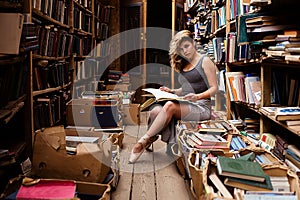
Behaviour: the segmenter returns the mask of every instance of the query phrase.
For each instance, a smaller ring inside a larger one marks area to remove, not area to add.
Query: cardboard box
[[[208,153],[208,152],[215,156],[224,156],[226,155],[224,151],[222,150],[214,149],[216,150],[209,150],[211,151],[205,150],[195,150],[191,151],[188,158],[188,162],[191,179],[191,187],[190,189],[196,200],[197,199],[205,199],[204,197],[205,193],[203,181],[204,181],[203,176],[203,169],[195,166],[194,164],[196,159],[195,160],[197,151],[198,152],[201,153]]]
[[[111,127],[117,127],[120,120],[119,109],[118,110],[119,104],[119,100],[110,100],[88,99],[74,99],[69,103],[67,105],[67,124],[73,126],[91,126],[104,128]]]
[[[0,53],[5,54],[19,54],[20,38],[21,40],[22,29],[23,25],[24,17],[22,14],[18,13],[0,13],[0,28],[1,26],[0,33]]]
[[[111,169],[112,149],[112,143],[110,139],[101,142],[96,144],[88,143],[84,143],[78,144],[76,156],[67,154],[66,149],[65,132],[63,126],[57,126],[35,131],[35,138],[33,148],[33,153],[32,172],[35,177],[63,179],[70,179],[78,181],[93,182],[102,183]]]
[[[81,199],[90,199],[89,197],[93,196],[94,197],[98,197],[99,195],[99,200],[109,200],[111,199],[110,196],[111,187],[107,184],[94,183],[86,182],[76,181],[76,191],[80,194],[85,194],[85,197],[87,198],[82,198],[78,197]]]
[[[111,103],[107,104],[99,104],[92,107],[91,114],[92,126],[104,128],[111,127],[117,127],[121,117],[120,118],[119,111],[118,106],[119,106],[117,101],[113,100],[111,100]]]
[[[126,125],[139,125],[140,123],[140,104],[129,104],[127,105],[123,105],[123,124]]]
[[[73,99],[72,101],[67,104],[67,124],[73,126],[92,126],[91,115],[93,103],[93,100],[89,99]]]
[[[113,85],[106,85],[106,90],[117,91],[129,91],[130,87],[130,85],[128,84],[117,84]]]

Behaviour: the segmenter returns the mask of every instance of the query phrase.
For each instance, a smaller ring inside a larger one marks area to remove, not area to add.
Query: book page
[[[181,98],[175,94],[170,93],[163,91],[159,89],[151,88],[145,88],[147,89],[142,89],[145,91],[151,93],[155,96],[156,100],[163,99],[176,99]]]

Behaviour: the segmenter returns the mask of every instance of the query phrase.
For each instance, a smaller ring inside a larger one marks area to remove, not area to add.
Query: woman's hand
[[[163,91],[170,93],[174,93],[173,90],[172,90],[169,88],[165,86],[163,86],[159,88],[162,92]]]
[[[198,95],[194,93],[190,93],[186,95],[183,97],[183,98],[190,101],[194,102],[198,100]]]

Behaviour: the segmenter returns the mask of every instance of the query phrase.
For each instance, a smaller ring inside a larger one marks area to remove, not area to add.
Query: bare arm
[[[176,89],[171,89],[165,86],[161,86],[163,87],[160,87],[160,90],[171,93],[175,94],[179,96],[180,96],[182,92],[182,88]]]
[[[200,99],[209,98],[215,95],[218,89],[217,77],[216,74],[216,67],[214,63],[209,59],[211,58],[206,57],[203,61],[203,65],[202,65],[208,81],[208,90],[205,91],[205,92],[198,94],[197,95],[197,99]]]

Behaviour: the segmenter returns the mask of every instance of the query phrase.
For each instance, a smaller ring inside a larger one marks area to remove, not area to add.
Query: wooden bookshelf
[[[78,0],[62,1],[56,1],[52,0],[46,1],[47,5],[41,3],[41,0],[27,0],[13,1],[5,0],[0,2],[0,12],[14,12],[24,14],[28,28],[31,32],[31,38],[37,46],[37,47],[21,52],[17,55],[5,54],[0,54],[0,69],[2,74],[1,81],[5,81],[6,88],[11,89],[8,93],[3,87],[1,82],[0,117],[0,131],[6,144],[4,147],[1,142],[0,148],[9,148],[9,150],[22,149],[17,152],[24,158],[28,157],[32,160],[32,148],[34,132],[38,129],[43,127],[36,127],[36,120],[40,118],[37,114],[36,110],[42,99],[47,100],[59,101],[61,110],[59,120],[55,120],[54,125],[65,125],[65,118],[66,104],[71,100],[76,74],[78,69],[75,66],[78,61],[93,59],[97,62],[102,62],[106,60],[109,55],[98,56],[89,54],[94,47],[112,34],[120,33],[119,24],[119,12],[115,8],[120,6],[118,0],[110,1],[98,0],[76,1]],[[9,84],[17,81],[18,75],[21,68],[23,73],[22,80],[18,81],[24,86],[23,91],[18,97],[16,93],[10,92],[15,84]],[[97,27],[100,27],[101,23],[106,25],[107,30],[106,36],[99,40]],[[1,175],[0,194],[4,188],[8,175],[3,179],[1,170]],[[90,78],[75,84],[86,84],[94,80],[99,76],[95,78]],[[111,27],[110,15],[117,16],[113,19],[114,26]],[[103,14],[98,16],[100,8],[106,11],[104,16]],[[24,148],[14,148],[20,143],[24,144]],[[17,163],[24,160],[17,159]],[[10,177],[15,175],[11,173]],[[14,125],[19,122],[18,126]],[[43,115],[47,115],[46,111]],[[9,96],[16,96],[13,98]]]
[[[2,51],[0,54],[0,101],[0,128],[1,136],[0,149],[5,149],[10,152],[10,156],[4,159],[0,159],[0,177],[1,181],[0,186],[0,194],[3,191],[9,179],[17,176],[20,172],[18,168],[19,164],[23,162],[26,158],[30,157],[32,136],[31,138],[30,113],[30,89],[29,91],[30,83],[30,52],[28,51],[23,52],[19,50],[19,53],[12,53],[9,49],[4,50],[2,45]],[[14,1],[0,1],[0,13],[22,14],[26,14],[22,20],[23,28],[26,26],[27,22],[30,22],[30,18],[27,13],[30,15],[30,0]],[[7,42],[7,46],[15,46],[16,50],[18,47],[13,40],[8,41],[7,37],[2,35],[0,40]],[[20,40],[20,45],[23,45],[25,33],[21,31],[20,35],[16,35]],[[7,33],[5,34],[16,34],[18,31],[18,27],[15,31]],[[2,28],[2,33],[5,32],[6,28]]]

